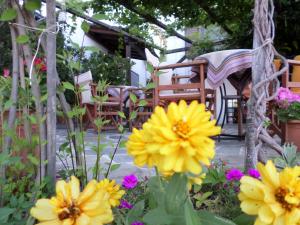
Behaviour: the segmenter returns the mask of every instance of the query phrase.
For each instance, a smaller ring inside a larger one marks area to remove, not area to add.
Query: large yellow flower
[[[70,182],[60,181],[56,182],[56,196],[49,199],[39,199],[34,207],[30,211],[31,215],[39,221],[38,225],[100,225],[107,224],[113,221],[113,215],[106,192],[97,188],[97,182],[94,180],[90,181],[82,192],[80,192],[80,187],[79,180],[72,176]]]
[[[215,154],[214,148],[215,144],[213,140],[208,137],[218,135],[221,131],[220,127],[215,126],[216,121],[211,119],[211,113],[205,110],[205,105],[201,104],[194,100],[188,107],[185,101],[180,101],[180,104],[171,103],[168,107],[167,113],[162,107],[156,107],[154,112],[149,120],[143,124],[143,130],[134,129],[132,134],[129,138],[127,145],[128,153],[134,157],[135,164],[139,166],[148,165],[149,167],[156,166],[161,174],[172,174],[176,172],[190,172],[194,174],[200,174],[202,169],[201,164],[209,165],[211,160]]]
[[[100,189],[105,191],[108,195],[109,201],[111,206],[114,207],[119,206],[120,202],[120,200],[125,193],[125,191],[124,190],[120,190],[120,185],[117,185],[115,181],[115,180],[110,181],[109,179],[105,179],[101,181],[100,181],[97,186]]]
[[[241,180],[241,182],[239,198],[241,202],[241,210],[250,215],[258,215],[254,225],[300,225],[300,219],[300,167],[286,168],[279,173],[276,169],[272,161],[268,161],[266,165],[258,163],[258,169],[261,175],[261,181],[245,175]]]

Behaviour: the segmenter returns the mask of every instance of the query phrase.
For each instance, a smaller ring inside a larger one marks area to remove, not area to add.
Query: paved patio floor
[[[214,160],[220,159],[227,162],[228,166],[241,168],[244,166],[245,140],[227,140],[221,139],[220,141],[216,140],[216,155]],[[154,174],[154,171],[146,168],[139,168],[134,165],[131,157],[126,154],[126,148],[120,148],[117,152],[114,159],[114,164],[120,164],[120,167],[116,170],[110,173],[110,178],[119,180],[125,175],[132,173],[134,173],[141,177],[147,176],[151,176],[151,174]],[[108,156],[112,154],[120,136],[117,132],[108,132],[103,132],[101,140],[101,144],[106,144],[101,159],[101,165],[104,169],[104,171],[107,166],[107,164],[110,160]],[[87,163],[87,167],[90,168],[95,164],[96,158],[96,153],[92,149],[93,146],[96,146],[97,140],[97,133],[93,130],[87,130],[85,141],[86,148],[85,150]],[[66,129],[57,129],[57,150],[62,143],[66,142],[67,133]],[[227,126],[226,132],[234,133],[236,129],[234,126]],[[57,159],[57,165],[58,169],[62,169],[63,165],[59,159]],[[131,133],[127,132],[123,135],[122,140],[126,140]],[[69,165],[71,160],[68,160]],[[91,171],[88,175],[91,176]]]

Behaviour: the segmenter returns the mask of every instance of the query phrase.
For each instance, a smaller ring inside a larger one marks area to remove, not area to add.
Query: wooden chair
[[[96,117],[100,117],[105,121],[106,119],[107,123],[102,127],[102,130],[105,130],[118,129],[119,125],[122,125],[123,120],[122,119],[122,118],[119,114],[119,112],[123,112],[123,108],[124,104],[123,100],[123,91],[124,87],[120,86],[109,85],[103,93],[99,93],[99,90],[97,90],[97,84],[91,83],[92,93],[93,97],[107,95],[107,100],[104,102],[98,102],[94,101],[94,115],[96,115]],[[112,93],[116,93],[113,96]]]
[[[297,64],[292,64],[293,68],[293,70],[291,76],[291,81],[294,82],[295,82],[299,83],[300,81],[300,66]],[[300,88],[295,87],[291,87],[291,91],[295,93],[300,94]],[[300,55],[297,55],[294,59],[294,61],[299,61],[300,63]]]
[[[146,122],[153,112],[154,110],[154,89],[138,88],[133,88],[135,89],[130,89],[127,91],[135,96],[137,91],[142,91],[143,95],[142,98],[137,97],[136,103],[131,100],[133,99],[129,99],[129,115],[131,115],[135,110],[136,114],[136,118],[132,120],[129,120],[129,128],[131,132],[134,126],[136,128],[141,128],[143,123]]]
[[[205,81],[204,71],[204,67],[207,63],[206,59],[194,61],[185,63],[180,63],[163,66],[155,67],[152,76],[152,78],[155,84],[154,99],[154,105],[160,105],[165,106],[171,102],[177,102],[182,99],[188,102],[193,100],[197,100],[200,102],[205,104],[206,100],[205,93],[205,86],[204,79]],[[199,68],[199,82],[195,83],[190,83],[160,84],[160,77],[164,76],[164,74],[157,76],[159,71],[169,70],[173,70],[177,68],[183,68],[185,67],[195,67]]]
[[[208,88],[205,88],[205,102],[207,110],[211,111],[211,112],[214,116],[215,119],[216,117],[216,90]],[[191,75],[180,75],[174,74],[172,77],[172,84],[177,84],[184,83],[180,81],[183,80],[186,82],[191,80]],[[183,93],[186,91],[184,90],[175,90],[174,93]]]
[[[300,95],[299,89],[300,91],[300,77],[299,79],[300,73],[299,75],[300,69],[300,63],[299,58],[298,56],[294,58],[298,60],[288,60],[289,65],[293,67],[293,71],[291,75],[291,77],[289,71],[286,72],[282,77],[282,86],[289,89],[297,94],[299,94]],[[283,144],[287,139],[288,131],[285,123],[281,123],[282,141]]]
[[[122,87],[114,86],[108,86],[107,91],[106,89],[104,93],[108,95],[108,99],[100,105],[95,102],[94,99],[100,93],[97,93],[97,84],[93,84],[92,74],[90,70],[84,73],[74,77],[74,84],[82,89],[79,96],[80,104],[81,107],[85,107],[86,111],[86,117],[87,121],[84,127],[85,130],[90,127],[98,130],[94,123],[95,119],[100,116],[104,119],[110,122],[104,126],[103,129],[114,129],[118,128],[118,125],[122,123],[122,118],[119,116],[118,111],[122,111],[123,107],[122,95],[123,95]],[[118,90],[119,96],[113,96],[108,93],[108,88],[114,88]]]
[[[90,127],[94,128],[95,127],[94,122],[93,122],[96,115],[95,116],[94,109],[95,105],[93,100],[92,89],[90,85],[93,81],[91,71],[88,71],[84,73],[74,77],[74,83],[77,87],[82,89],[78,97],[80,102],[80,107],[85,107],[86,111],[86,123],[84,127],[84,129],[86,129]]]

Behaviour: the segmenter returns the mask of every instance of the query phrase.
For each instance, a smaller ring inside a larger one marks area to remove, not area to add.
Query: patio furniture
[[[211,111],[211,112],[214,116],[215,119],[216,117],[216,90],[208,88],[205,88],[205,102],[207,110]],[[191,75],[182,75],[174,74],[172,77],[172,84],[178,84],[186,82],[188,82],[192,79]],[[174,93],[180,93],[185,92],[185,90],[174,90]],[[182,79],[185,82],[181,82]]]
[[[100,93],[97,89],[97,84],[95,84],[91,83],[93,97],[95,97],[103,95],[107,95],[107,97],[106,101],[102,102],[95,102],[94,107],[94,115],[101,118],[105,121],[107,121],[107,123],[101,128],[104,130],[118,129],[119,125],[122,125],[123,120],[122,119],[122,118],[119,114],[119,112],[123,112],[124,103],[123,92],[124,87],[122,86],[109,85],[104,92],[105,93]]]
[[[84,129],[91,127],[96,130],[98,130],[94,123],[95,119],[100,116],[105,120],[109,120],[109,123],[104,126],[103,129],[117,129],[119,124],[122,124],[122,118],[119,116],[118,111],[122,111],[123,107],[123,99],[122,95],[123,91],[122,92],[123,87],[115,86],[110,86],[106,89],[104,94],[108,94],[108,98],[104,103],[98,104],[94,101],[94,97],[99,96],[97,89],[97,84],[93,84],[92,74],[90,70],[86,72],[74,77],[74,81],[75,85],[76,85],[82,89],[79,96],[80,104],[81,107],[85,107],[86,111],[87,122],[84,127]],[[118,93],[118,96],[115,96],[110,93]]]
[[[300,83],[298,71],[300,70],[300,61],[298,60],[288,60],[289,65],[293,67],[293,72],[290,77],[290,75],[289,71],[285,71],[287,72],[282,76],[282,86],[289,89],[297,94],[299,94],[300,96],[300,93],[297,91],[300,90]],[[282,143],[283,143],[287,140],[288,136],[287,124],[285,123],[281,123],[281,131]],[[299,57],[295,57],[295,59],[299,59]]]
[[[293,64],[293,70],[291,76],[291,81],[294,82],[300,82],[300,66],[295,64]],[[300,95],[300,88],[294,87],[292,87],[291,90],[292,91],[295,93],[299,93]],[[299,61],[300,63],[300,55],[297,55],[294,59],[294,61]]]
[[[93,82],[92,77],[91,71],[88,71],[84,73],[74,77],[74,83],[79,89],[79,86],[82,90],[79,95],[80,107],[85,107],[86,111],[86,117],[87,122],[85,125],[84,129],[87,129],[90,125],[93,127],[95,126],[93,121],[94,121],[95,116],[94,109],[95,106],[93,101],[92,88],[90,85]]]
[[[134,127],[137,128],[141,128],[143,123],[146,122],[151,115],[154,110],[154,89],[140,88],[132,88],[128,90],[130,95],[130,93],[136,96],[137,96],[137,98],[135,102],[131,99],[129,99],[129,115],[132,115],[136,111],[136,115],[135,119],[130,119],[129,122],[129,128],[131,132]],[[138,95],[141,91],[144,95]]]
[[[228,101],[234,99],[237,101],[239,106],[237,114],[238,128],[238,133],[237,135],[229,133],[222,133],[221,136],[224,137],[236,138],[240,139],[244,137],[243,130],[243,123],[242,94],[244,89],[248,86],[251,79],[251,70],[249,69],[252,65],[252,49],[238,49],[234,50],[227,50],[208,53],[200,56],[196,57],[197,60],[206,60],[208,63],[206,69],[206,78],[209,85],[215,90],[218,88],[220,89],[221,99],[221,109],[217,118],[218,124],[223,116],[223,120],[221,123],[223,129],[225,121],[227,112],[226,106]],[[225,80],[229,81],[237,91],[237,95],[227,95],[226,88],[224,84]],[[198,71],[193,66],[192,70],[195,74]],[[193,78],[194,81],[198,79]],[[225,112],[225,115],[222,113]]]
[[[154,105],[160,105],[165,106],[171,102],[177,102],[182,99],[188,102],[193,100],[197,100],[201,102],[201,103],[205,103],[205,94],[204,71],[204,67],[207,63],[206,60],[198,60],[190,62],[173,64],[164,66],[155,67],[152,76],[152,78],[155,84]],[[193,83],[180,83],[172,84],[171,82],[168,84],[161,84],[160,79],[165,74],[157,75],[160,70],[162,72],[166,70],[170,70],[174,71],[174,69],[179,68],[183,68],[186,67],[196,67],[198,70],[199,78],[199,82]]]

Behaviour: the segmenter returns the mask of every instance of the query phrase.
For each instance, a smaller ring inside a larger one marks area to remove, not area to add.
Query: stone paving
[[[244,164],[244,154],[245,152],[244,147],[245,143],[244,140],[222,140],[216,141],[216,153],[215,160],[221,159],[226,161],[230,167],[238,167],[242,168]],[[116,171],[111,172],[110,177],[111,178],[119,180],[125,175],[132,173],[136,173],[139,177],[150,176],[155,173],[154,171],[146,168],[139,168],[134,165],[131,157],[126,154],[126,150],[124,148],[120,148],[117,152],[114,159],[114,164],[120,164],[120,167]],[[104,149],[101,159],[101,165],[105,168],[108,162],[110,161],[109,156],[112,154],[120,136],[117,132],[103,132],[102,137],[101,144],[108,144]],[[95,146],[97,142],[97,133],[93,130],[87,130],[85,141],[86,148],[85,150],[87,163],[87,167],[90,168],[95,164],[96,158],[96,153],[92,150],[92,146]],[[66,129],[57,129],[57,150],[62,143],[66,142],[66,137],[67,133]],[[61,161],[57,158],[57,166],[60,170],[63,168]],[[126,140],[131,133],[127,132],[123,135],[122,140]],[[230,127],[230,130],[235,130],[234,127]],[[88,174],[91,176],[91,173]]]

